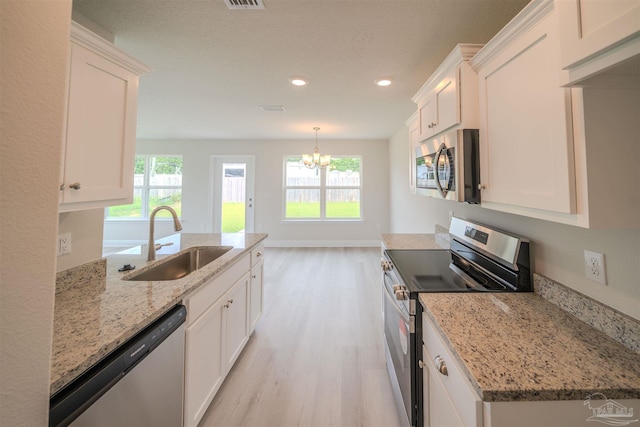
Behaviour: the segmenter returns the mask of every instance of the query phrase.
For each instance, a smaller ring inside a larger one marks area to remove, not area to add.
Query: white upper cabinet
[[[562,68],[569,71],[564,77],[563,84],[582,84],[585,80],[599,73],[604,72],[631,58],[640,56],[640,1],[636,0],[558,0],[557,5],[561,21],[560,34],[562,61]]]
[[[469,63],[478,73],[480,116],[480,137],[482,200],[482,206],[519,214],[522,208],[529,209],[529,216],[538,216],[532,210],[553,213],[574,214],[576,207],[574,162],[570,90],[560,87],[560,54],[558,46],[557,16],[552,0],[532,2],[493,38]]]
[[[151,69],[76,23],[72,22],[67,113],[66,139],[64,146],[61,186],[60,212],[87,209],[130,203],[133,195],[133,173],[135,153],[138,77]]]
[[[419,142],[438,134],[456,125],[462,124],[465,128],[477,128],[477,85],[476,74],[469,66],[467,62],[483,45],[459,44],[454,49],[440,66],[413,97],[413,101],[417,104],[418,125],[412,137]]]

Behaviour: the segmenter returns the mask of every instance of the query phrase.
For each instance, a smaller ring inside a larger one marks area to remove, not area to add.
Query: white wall
[[[502,229],[529,238],[532,244],[533,270],[635,318],[640,320],[640,230],[609,229],[593,230],[564,225],[498,212],[472,205],[412,195],[409,188],[409,142],[408,130],[402,128],[389,142],[390,170],[390,230],[395,233],[412,232],[433,232],[435,224],[448,225],[450,210],[457,216]],[[584,248],[605,254],[608,286],[603,286],[584,277],[583,256]]]
[[[58,189],[63,131],[67,60],[71,10],[71,0],[44,1],[2,0],[0,4],[1,76],[0,90],[2,99],[0,174],[2,178],[1,214],[0,331],[0,423],[4,426],[47,426],[50,383],[50,362],[55,284],[55,246],[58,224]]]
[[[56,271],[61,271],[102,258],[102,238],[104,214],[104,208],[90,210],[59,213],[58,233],[71,233],[71,253],[58,256],[57,259]]]
[[[313,139],[306,141],[268,141],[160,140],[138,140],[136,150],[138,154],[171,154],[183,156],[183,199],[182,218],[185,232],[211,232],[212,222],[210,210],[210,159],[212,155],[255,155],[256,162],[255,181],[255,232],[269,233],[268,245],[304,246],[323,245],[378,245],[381,232],[388,230],[388,142],[380,140],[371,141],[351,140],[319,140],[320,151],[338,155],[361,155],[363,163],[362,177],[364,191],[362,197],[363,220],[356,222],[307,222],[289,223],[282,221],[283,213],[283,159],[285,155],[293,155],[311,151],[314,144]],[[105,223],[104,240],[120,240],[125,236],[143,240],[147,238],[148,222],[131,222],[124,223]],[[159,234],[171,232],[168,228]]]

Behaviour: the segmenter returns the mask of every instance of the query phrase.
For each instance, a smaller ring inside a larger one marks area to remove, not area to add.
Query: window
[[[284,201],[285,199],[284,214],[285,219],[313,219],[322,220],[351,219],[362,219],[361,207],[362,181],[361,176],[361,157],[332,157],[330,164],[326,169],[309,169],[305,167],[300,156],[290,156],[285,158]]]
[[[115,206],[107,208],[106,219],[115,219],[148,218],[153,209],[162,205],[170,206],[181,216],[182,182],[182,156],[176,156],[136,155],[134,175],[134,188],[133,203],[128,205]],[[165,210],[157,212],[157,217],[170,217],[170,213]]]

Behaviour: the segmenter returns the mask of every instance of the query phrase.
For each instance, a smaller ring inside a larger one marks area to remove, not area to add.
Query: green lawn
[[[240,202],[224,202],[222,209],[222,233],[232,233],[240,231],[245,228],[245,204]]]
[[[134,199],[132,204],[108,207],[108,218],[141,218],[141,198],[138,197]],[[151,209],[158,206],[164,205],[172,207],[180,218],[181,216],[181,197],[172,197],[161,200],[150,200]],[[170,213],[163,209],[162,211],[158,212],[156,217],[170,217]]]
[[[222,232],[231,233],[240,231],[245,228],[245,207],[244,203],[235,203],[227,202],[223,203],[222,222]],[[327,204],[326,218],[360,218],[360,202],[331,202]],[[289,202],[286,208],[286,217],[295,219],[310,218],[320,218],[320,203]],[[109,207],[109,218],[133,218],[140,217],[141,200],[138,197],[133,204]],[[175,209],[179,217],[181,216],[181,199],[173,202],[165,200],[161,202]],[[161,211],[156,215],[159,217],[167,217],[171,214],[165,211]],[[159,202],[153,203],[155,207]]]
[[[360,218],[360,202],[328,202],[326,208],[326,218]],[[286,218],[320,218],[320,202],[311,203],[313,202],[288,202],[286,208]]]

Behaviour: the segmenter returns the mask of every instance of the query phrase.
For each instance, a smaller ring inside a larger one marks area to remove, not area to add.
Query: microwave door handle
[[[446,198],[447,194],[447,190],[443,190],[439,177],[439,171],[438,167],[439,163],[439,159],[446,147],[444,143],[442,143],[436,152],[434,159],[435,175],[435,180],[436,186],[442,198]]]

